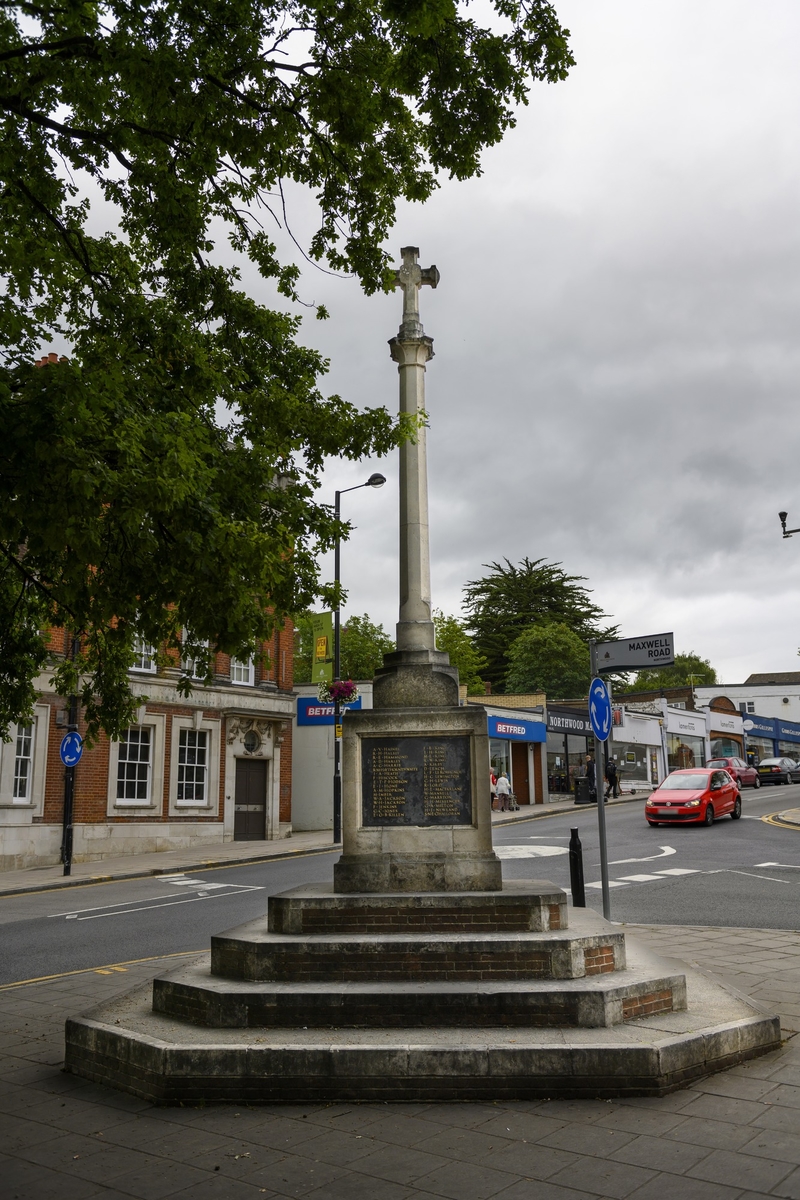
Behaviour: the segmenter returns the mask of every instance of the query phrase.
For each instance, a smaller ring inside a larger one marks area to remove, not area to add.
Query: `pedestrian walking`
[[[504,771],[502,771],[496,781],[496,793],[499,803],[500,811],[510,811],[510,806],[509,798],[511,791],[511,787],[508,777]]]
[[[592,756],[587,754],[585,762],[586,766],[585,776],[588,782],[589,792],[590,798],[597,799],[596,779],[595,764]]]
[[[605,799],[607,800],[611,794],[615,799],[619,794],[619,781],[616,762],[611,756],[605,766],[605,776],[606,782]]]
[[[497,777],[492,769],[490,767],[490,786],[491,806],[494,810],[496,806],[496,789]]]

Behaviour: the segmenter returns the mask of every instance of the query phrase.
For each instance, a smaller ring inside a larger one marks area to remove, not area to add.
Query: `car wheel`
[[[704,824],[707,826],[711,826],[714,821],[714,811],[713,806],[710,802],[706,807],[704,817]]]
[[[793,781],[790,773],[787,772],[786,781],[786,785],[791,785]]]
[[[753,785],[754,789],[759,789],[761,786],[761,780],[759,776],[756,776]]]
[[[741,797],[737,796],[733,809],[730,815],[732,820],[739,820],[742,814],[742,804]]]
[[[649,826],[653,827],[657,827],[659,824],[659,822],[653,821],[649,819],[648,818],[647,822]]]

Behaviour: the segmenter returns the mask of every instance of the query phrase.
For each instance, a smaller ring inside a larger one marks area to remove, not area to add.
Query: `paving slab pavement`
[[[256,1200],[302,1196],[307,1200],[579,1200],[749,1200],[767,1196],[800,1200],[800,1041],[797,1003],[800,980],[800,932],[636,925],[629,929],[661,955],[683,957],[779,1012],[787,1035],[782,1049],[663,1098],[466,1104],[354,1104],[162,1108],[62,1073],[64,1020],[193,957],[189,954],[91,969],[49,981],[0,987],[0,1192],[5,1200],[120,1200],[124,1197],[145,1200]]]
[[[64,878],[62,865],[26,868],[0,872],[0,895],[17,895],[90,884],[201,870],[295,856],[323,853],[342,847],[333,843],[331,830],[295,832],[291,836],[271,841],[217,843],[198,848],[111,857],[98,861],[73,863],[70,876]],[[535,806],[525,806],[516,812],[492,812],[493,827],[521,821],[527,821],[573,810],[577,807],[571,799]],[[610,803],[615,804],[641,800],[642,796],[624,795]]]

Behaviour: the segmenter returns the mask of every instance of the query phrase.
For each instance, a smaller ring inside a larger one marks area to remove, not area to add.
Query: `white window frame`
[[[15,781],[17,773],[17,746],[19,725],[12,726],[12,741],[0,744],[0,808],[27,809],[31,815],[40,815],[43,809],[50,721],[50,705],[37,703],[34,707],[34,716],[30,752],[29,785],[25,797],[15,796]]]
[[[155,815],[163,809],[164,789],[164,755],[166,718],[164,714],[147,712],[143,705],[138,714],[138,720],[132,724],[149,728],[151,752],[148,795],[146,800],[117,798],[117,794],[120,742],[115,740],[109,743],[108,789],[107,794],[107,815]]]
[[[33,769],[36,731],[35,721],[28,724],[17,723],[16,728],[16,735],[12,743],[14,747],[14,766],[13,801],[21,803],[30,803],[33,787]],[[25,770],[20,772],[20,765],[25,763]],[[24,790],[20,791],[20,786],[24,781]]]
[[[194,680],[200,680],[205,677],[196,673],[197,659],[185,657],[182,651],[181,656],[181,668],[182,672]],[[182,644],[188,640],[189,636],[188,630],[184,628],[182,632]],[[197,644],[204,648],[208,648],[210,643],[208,639],[203,639]]]
[[[253,656],[247,662],[232,657],[230,661],[230,666],[231,682],[239,686],[254,686],[255,665]],[[242,679],[234,678],[234,668],[247,673],[247,679]]]
[[[155,674],[157,669],[157,664],[155,660],[156,653],[156,649],[140,635],[136,635],[134,639],[133,650],[135,658],[131,670],[144,673]]]
[[[149,804],[151,796],[152,786],[154,743],[153,730],[151,726],[145,724],[128,726],[125,737],[118,742],[117,760],[116,801],[117,806],[128,805],[140,806]],[[145,795],[120,795],[120,785],[126,791],[132,782],[137,792],[143,782]],[[134,776],[120,775],[123,767],[134,763],[137,769]],[[138,746],[140,750],[135,757],[123,756],[123,748],[127,749],[132,746]],[[147,751],[146,758],[141,752],[141,748],[146,745]],[[140,774],[141,767],[145,767],[143,779]]]
[[[219,719],[208,718],[197,709],[191,716],[173,716],[171,724],[171,741],[169,795],[169,816],[203,815],[207,817],[216,814],[219,808],[220,788],[220,759],[221,723]],[[206,795],[203,803],[178,799],[180,733],[185,730],[193,730],[206,733],[207,744],[206,765]]]

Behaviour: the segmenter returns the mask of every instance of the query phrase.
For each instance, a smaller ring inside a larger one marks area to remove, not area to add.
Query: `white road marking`
[[[634,882],[645,882],[659,879],[663,876],[648,874],[638,874],[634,875],[621,877],[622,880]]]
[[[565,855],[569,852],[567,847],[547,846],[515,845],[495,845],[495,852],[500,859],[517,859]]]
[[[638,858],[629,858],[622,860],[614,860],[608,865],[622,865],[630,863],[653,861],[657,859],[673,855],[677,852],[676,849],[668,846],[661,846],[659,854]]]
[[[237,892],[229,892],[223,896],[211,897],[201,894],[197,896],[179,900],[171,900],[164,904],[145,905],[111,912],[96,912],[90,915],[76,917],[81,921],[93,919],[99,919],[111,916],[123,915],[156,909],[203,901],[210,898],[218,898],[222,899],[241,894]],[[263,890],[259,888],[245,890]]]
[[[771,867],[785,869],[800,870],[800,865],[782,864],[778,862],[762,862],[764,863],[754,864],[755,868],[767,868]]]
[[[623,887],[628,886],[628,884],[620,881],[610,880],[609,883],[609,887],[612,888]],[[588,888],[594,888],[598,889],[602,888],[602,881],[588,883],[584,886]]]
[[[699,869],[673,868],[663,870],[657,873],[662,876],[681,876],[695,873],[699,873]]]
[[[81,914],[85,913],[106,912],[106,910],[121,908],[126,905],[137,904],[137,901],[127,901],[75,910],[70,910],[47,915],[51,918],[63,917],[67,919],[82,919]],[[200,880],[193,880],[193,884],[204,892],[212,889],[228,888],[232,890],[228,894],[239,894],[243,892],[255,890],[263,890],[263,886],[255,885],[221,884],[207,884]],[[174,903],[175,892],[154,897],[143,897],[141,902],[165,900]],[[162,907],[170,905],[152,905],[148,907]],[[129,908],[124,911],[134,911]],[[115,915],[111,913],[107,915]]]

